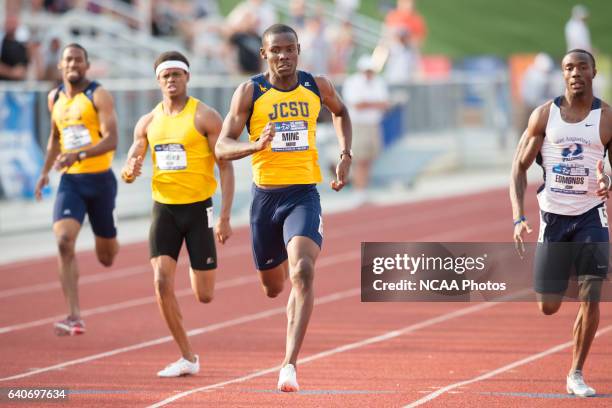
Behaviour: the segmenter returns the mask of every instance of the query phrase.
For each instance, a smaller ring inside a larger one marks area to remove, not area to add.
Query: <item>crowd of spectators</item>
[[[61,44],[59,39],[53,36],[45,39],[38,38],[32,35],[25,26],[20,23],[16,13],[10,13],[5,16],[4,23],[0,32],[0,81],[19,81],[30,79],[57,82],[60,78],[57,66]]]
[[[261,35],[267,26],[280,21],[280,16],[268,0],[244,0],[236,5],[226,17],[221,14],[219,0],[150,0],[151,7],[149,32],[155,36],[177,41],[206,64],[206,72],[221,74],[252,74],[262,70],[259,54]],[[136,28],[138,24],[127,16],[112,10],[103,1],[85,0],[7,0],[8,17],[1,33],[3,45],[0,61],[0,78],[4,80],[18,80],[29,79],[58,81],[56,66],[57,53],[61,46],[59,38],[30,33],[25,26],[19,24],[16,15],[26,7],[33,13],[61,14],[78,7],[93,13],[104,13],[125,21],[130,26]],[[314,7],[305,0],[288,0],[288,14],[284,20],[297,30],[301,45],[301,69],[324,75],[346,75],[356,70],[357,54],[363,51],[356,48],[352,19],[361,5],[361,0],[336,0],[333,9],[337,18],[329,18],[320,3]],[[378,70],[384,70],[383,75],[389,83],[403,83],[418,76],[420,50],[427,33],[425,21],[415,8],[414,0],[397,0],[397,5],[387,13],[378,50]],[[115,8],[122,2],[137,8],[145,4],[136,0],[115,0]]]

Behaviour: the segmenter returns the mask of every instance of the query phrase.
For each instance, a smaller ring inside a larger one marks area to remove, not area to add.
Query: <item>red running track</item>
[[[203,364],[198,376],[175,379],[157,379],[155,373],[179,355],[156,308],[145,244],[124,245],[114,267],[107,271],[97,264],[93,252],[80,253],[82,307],[89,331],[83,337],[57,338],[50,325],[66,311],[56,277],[55,259],[42,259],[2,266],[0,294],[0,387],[65,387],[71,390],[68,406],[109,407],[159,406],[270,407],[400,407],[405,406],[538,407],[611,406],[612,396],[612,304],[602,303],[601,329],[586,366],[587,378],[598,391],[600,397],[582,400],[564,395],[564,378],[570,362],[571,329],[577,305],[566,304],[555,317],[540,316],[534,303],[361,303],[359,295],[359,262],[361,241],[510,241],[511,218],[506,189],[472,195],[386,207],[369,207],[325,217],[325,247],[319,259],[315,283],[317,303],[301,355],[299,369],[300,393],[290,395],[274,392],[278,367],[284,353],[286,293],[275,300],[264,297],[253,270],[247,229],[240,227],[227,245],[219,249],[220,260],[215,301],[207,305],[199,304],[190,292],[186,263],[183,257],[177,283],[185,324]],[[529,219],[537,219],[535,200],[526,203]],[[39,403],[33,406],[58,407],[58,403]]]

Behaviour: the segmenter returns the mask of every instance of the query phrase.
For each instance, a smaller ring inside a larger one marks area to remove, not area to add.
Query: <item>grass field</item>
[[[503,56],[515,53],[545,51],[555,56],[561,56],[565,49],[564,26],[569,17],[572,6],[578,2],[587,6],[591,13],[589,25],[594,46],[603,53],[612,54],[612,27],[609,22],[612,11],[612,0],[417,0],[417,7],[425,18],[429,29],[429,34],[424,50],[428,53],[442,53],[454,57],[481,54],[492,54]],[[361,0],[361,12],[382,21],[384,7],[394,5],[396,1]],[[239,0],[218,0],[224,13],[228,12]]]

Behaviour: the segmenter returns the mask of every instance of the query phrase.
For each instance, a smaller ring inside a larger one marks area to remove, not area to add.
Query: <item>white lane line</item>
[[[373,222],[352,224],[344,228],[338,227],[326,235],[326,240],[348,236],[355,236],[356,232],[395,228],[416,223],[426,223],[432,221],[437,221],[445,214],[440,214],[439,210],[435,209],[430,211],[424,211],[420,212],[418,217],[411,215],[380,218]],[[140,265],[132,267],[123,268],[110,272],[105,272],[84,276],[79,281],[79,285],[83,285],[130,276],[150,271],[150,267],[147,262],[147,265]],[[0,291],[0,299],[20,295],[25,295],[52,290],[61,288],[58,281],[44,283],[14,288]],[[223,258],[250,253],[251,249],[250,245],[243,245],[220,252]],[[461,213],[473,208],[473,202],[467,200],[464,205],[458,204],[453,207],[453,217],[462,215]],[[181,258],[178,265],[183,265],[187,263],[186,258]],[[420,241],[426,241],[428,237],[424,237]]]
[[[380,217],[371,222],[355,223],[349,223],[347,226],[341,227],[336,226],[333,230],[325,234],[325,240],[347,236],[356,236],[360,232],[368,232],[374,230],[379,230],[403,228],[416,224],[422,224],[429,225],[430,223],[439,222],[445,217],[452,218],[461,217],[466,213],[474,211],[480,211],[479,203],[469,200],[453,203],[453,212],[440,212],[439,208],[429,206],[427,209],[419,211],[417,216],[411,212],[404,212],[403,215],[394,215],[386,217]],[[426,241],[426,238],[419,238],[421,242]],[[457,228],[456,231],[461,231],[461,228]]]
[[[472,306],[443,314],[405,327],[397,330],[390,331],[380,335],[372,337],[356,342],[350,343],[321,352],[298,360],[298,364],[303,364],[330,356],[388,340],[440,323],[483,310],[500,304],[494,301],[489,303],[482,303]],[[168,398],[149,406],[148,408],[155,408],[164,406],[179,399],[199,392],[203,392],[228,385],[242,382],[269,374],[276,371],[280,370],[280,366],[276,366],[270,368],[254,372],[250,374],[225,381],[188,390],[174,395]]]
[[[83,276],[79,280],[79,285],[84,285],[113,279],[126,277],[143,273],[152,269],[149,265],[139,265],[134,267],[121,268],[111,272],[106,272]],[[14,288],[0,291],[0,299],[20,295],[28,295],[51,290],[58,289],[61,287],[59,282],[57,279],[56,281]]]
[[[148,296],[84,310],[80,314],[84,317],[116,311],[157,302],[155,296]],[[54,316],[8,326],[0,327],[0,334],[4,334],[43,325],[51,324],[64,318],[64,314]],[[215,284],[215,289],[222,289],[234,287],[260,281],[254,272],[251,274],[219,282]],[[340,262],[357,259],[359,254],[353,251],[329,256],[322,257],[317,263],[318,268],[334,264]],[[191,288],[186,288],[175,292],[177,298],[189,295],[193,293]]]
[[[87,310],[82,311],[82,316],[85,317],[93,315],[115,311],[151,303],[156,301],[155,297],[142,297],[144,298],[135,299]],[[65,318],[63,314],[45,318],[32,321],[8,326],[0,327],[0,335],[2,334],[53,323],[58,320]],[[342,260],[351,258],[356,254],[349,252],[340,254],[322,257],[317,263],[317,267],[324,267],[328,262],[335,263],[338,259]],[[441,234],[434,234],[423,237],[422,241],[427,241],[438,240],[443,236],[447,236],[448,231]],[[191,293],[189,289],[185,289],[176,293],[176,297],[184,296]],[[187,264],[187,260],[183,258],[179,261],[179,265]],[[51,284],[59,288],[59,283],[55,282]],[[122,272],[124,277],[126,272]],[[143,268],[141,267],[133,267],[136,268]],[[148,271],[150,268],[146,268]]]
[[[79,280],[79,285],[85,285],[115,279],[123,278],[147,272],[151,272],[151,267],[148,262],[146,264],[116,269],[116,270],[108,272],[104,272],[83,276]],[[59,281],[56,281],[14,288],[0,291],[0,299],[21,295],[27,295],[61,288]],[[250,253],[250,246],[246,245],[242,245],[222,252],[223,258]],[[184,257],[179,259],[178,266],[183,266],[188,264],[188,259]]]
[[[79,284],[84,284],[98,282],[109,279],[124,277],[151,270],[149,266],[136,266],[117,270],[118,271],[87,276],[81,279]],[[82,316],[99,314],[145,304],[155,300],[155,297],[145,297],[106,306],[102,306],[95,309],[86,310],[82,312]],[[19,294],[32,293],[61,287],[58,281],[49,283],[20,288],[13,289],[5,291],[0,291],[0,298],[12,296]],[[0,334],[52,323],[64,317],[64,314],[51,317],[45,318],[30,322],[2,327],[0,329]],[[336,262],[335,259],[346,257],[349,253],[323,257],[317,263],[318,267],[326,266],[326,262]],[[233,256],[251,248],[247,245],[243,245],[232,250],[224,253],[224,256]],[[448,231],[438,234],[432,234],[421,239],[422,242],[437,240],[443,236],[447,237]],[[384,229],[388,227],[397,227],[396,223],[386,225],[379,222],[375,224]],[[187,264],[187,258],[182,258],[179,261],[179,267]],[[345,229],[343,231],[348,234],[355,232],[350,232]],[[413,216],[405,220],[414,220]],[[182,296],[181,292],[177,292],[177,296]],[[186,288],[184,293],[189,293]],[[420,220],[424,219],[420,216]]]
[[[160,338],[100,353],[29,371],[7,377],[0,378],[0,382],[18,379],[28,377],[47,372],[104,358],[131,351],[166,343],[172,341],[172,336],[165,336]],[[191,330],[187,332],[188,337],[194,336],[246,323],[280,314],[286,313],[286,306],[282,306],[257,313],[243,316]],[[315,299],[315,305],[324,304],[360,294],[360,288],[354,288],[349,290],[335,293],[319,298]],[[340,259],[342,256],[337,256],[336,264],[344,261],[348,258]],[[352,258],[359,258],[359,253],[352,254]],[[333,263],[331,259],[326,265],[332,265]]]
[[[416,401],[404,406],[404,408],[414,408],[429,402],[434,399],[447,392],[460,387],[477,382],[488,379],[500,374],[542,358],[563,350],[573,345],[573,341],[569,341],[550,348],[539,353],[531,355],[488,372],[474,378],[448,385]],[[596,332],[596,337],[600,336],[612,330],[612,324]]]
[[[83,310],[81,312],[81,317],[86,317],[125,309],[148,304],[156,303],[156,296],[148,296],[130,300]],[[65,314],[54,316],[18,324],[2,327],[0,327],[0,334],[7,333],[53,323],[64,318]],[[215,284],[215,290],[230,288],[260,281],[254,273],[249,276],[243,276],[222,281]],[[175,293],[176,297],[178,298],[193,294],[192,288],[184,288]]]

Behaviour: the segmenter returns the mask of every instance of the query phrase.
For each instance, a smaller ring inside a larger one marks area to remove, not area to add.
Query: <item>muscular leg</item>
[[[119,246],[118,242],[116,238],[104,238],[97,236],[95,238],[95,248],[97,257],[100,263],[104,266],[109,267],[112,265],[113,261],[119,250]]]
[[[574,342],[572,366],[569,373],[582,369],[599,324],[599,319],[600,315],[598,302],[582,302],[573,328],[573,336]]]
[[[175,294],[174,285],[176,266],[176,261],[169,256],[163,255],[151,259],[151,263],[154,271],[154,280],[158,306],[161,314],[168,326],[174,339],[178,345],[184,358],[192,362],[196,362],[196,359],[185,331],[182,322],[182,317],[178,303]]]
[[[213,300],[216,273],[216,269],[210,270],[195,270],[190,267],[190,274],[191,286],[194,293],[199,302],[205,303],[209,303]]]
[[[285,261],[277,266],[273,268],[265,270],[258,270],[258,272],[262,286],[264,292],[268,297],[273,298],[277,297],[282,291],[284,286],[284,282],[288,276],[288,263],[289,262]]]
[[[562,302],[563,295],[551,294],[537,294],[539,310],[546,315],[551,315],[556,313],[560,309]]]
[[[574,341],[572,365],[569,373],[582,369],[585,361],[598,328],[600,315],[599,302],[601,291],[602,279],[589,279],[584,281],[580,282],[580,295],[581,302],[580,306],[573,329],[573,337]]]
[[[292,287],[287,307],[288,324],[287,327],[286,354],[282,365],[291,364],[296,365],[297,358],[302,345],[313,308],[314,302],[314,291],[313,284],[315,263],[320,251],[319,246],[309,238],[301,236],[297,236],[292,238],[287,247],[289,266],[289,276],[291,280]]]
[[[78,268],[75,256],[75,243],[81,227],[80,223],[74,219],[70,218],[64,218],[54,223],[53,229],[58,247],[59,276],[65,298],[68,305],[70,317],[75,318],[80,318],[80,309],[78,291]]]

